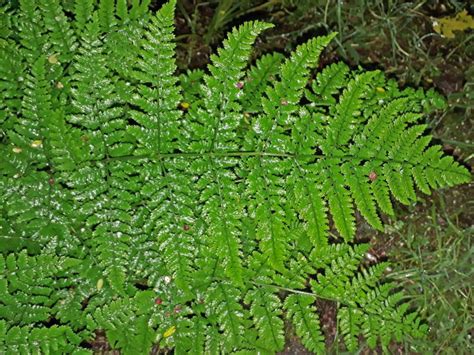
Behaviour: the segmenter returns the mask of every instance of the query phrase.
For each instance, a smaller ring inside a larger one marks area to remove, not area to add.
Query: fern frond
[[[137,91],[132,94],[128,93],[128,102],[141,110],[129,110],[131,117],[137,124],[128,126],[127,131],[137,139],[140,148],[135,151],[136,155],[158,154],[172,152],[177,147],[172,141],[176,139],[180,133],[179,121],[180,111],[176,108],[181,99],[180,91],[176,84],[178,80],[175,75],[176,66],[174,60],[174,51],[175,47],[173,41],[174,2],[169,2],[161,8],[151,20],[142,40],[136,63],[130,70],[131,79],[138,81]]]
[[[362,316],[361,312],[357,309],[350,307],[344,307],[339,309],[337,315],[340,329],[342,334],[344,338],[344,342],[348,350],[352,352],[358,349],[358,336],[361,330],[360,325],[360,317]]]
[[[375,181],[371,183],[371,189],[373,193],[374,198],[377,202],[378,205],[383,212],[389,215],[393,216],[394,214],[393,207],[390,198],[390,192],[387,184],[385,180],[380,179],[376,179]],[[375,173],[373,174],[378,174],[373,170],[371,170]]]
[[[292,323],[295,328],[296,333],[301,340],[304,346],[309,350],[317,354],[325,352],[325,346],[324,337],[321,332],[320,322],[314,306],[315,298],[311,296],[307,295],[294,294],[287,297],[285,301],[284,306],[287,312],[286,317],[291,320]]]
[[[48,328],[44,327],[33,328],[27,327],[21,327],[15,326],[8,329],[5,320],[0,320],[0,352],[7,355],[12,355],[22,353],[36,353],[39,351],[44,354],[59,353],[71,353],[75,351],[83,339],[74,333],[68,326],[53,326]]]
[[[14,127],[9,132],[9,137],[12,144],[7,159],[15,168],[16,173],[23,174],[28,164],[34,163],[41,167],[45,166],[47,162],[43,145],[42,128],[43,119],[51,114],[51,98],[50,89],[46,77],[46,58],[40,57],[32,64],[31,73],[26,79],[24,95],[22,99],[21,116],[14,121]],[[17,159],[19,155],[23,159]]]
[[[296,104],[301,98],[304,87],[308,79],[310,68],[316,65],[320,54],[332,37],[328,36],[315,39],[299,47],[283,65],[280,70],[280,80],[266,88],[266,95],[262,100],[263,113],[257,117],[253,129],[247,136],[245,146],[251,149],[261,150],[267,152],[282,152],[289,148],[290,140],[284,133],[288,124],[293,121],[292,114],[296,109]],[[285,193],[285,182],[281,177],[289,174],[291,167],[288,163],[277,158],[269,159],[257,157],[246,160],[245,170],[254,171],[249,174],[248,194],[255,197],[255,214],[257,221],[257,236],[264,254],[270,257],[269,261],[278,270],[283,271],[286,257],[285,242],[288,227],[283,221],[284,212],[280,202]],[[324,219],[320,219],[319,232],[324,229]],[[321,217],[321,211],[317,211],[319,217]],[[317,216],[313,215],[313,220]]]
[[[262,99],[262,107],[265,114],[258,117],[254,127],[261,137],[257,140],[260,142],[259,147],[266,151],[283,152],[286,147],[280,145],[286,141],[283,136],[281,131],[294,120],[291,115],[297,108],[296,104],[300,101],[305,86],[308,80],[310,69],[316,66],[321,53],[335,35],[328,36],[315,38],[297,48],[287,60],[281,66],[279,80],[272,85],[267,87],[266,94]],[[275,143],[282,141],[279,145]],[[268,143],[272,141],[271,145]]]
[[[336,246],[332,245],[328,247],[333,252],[328,254],[328,250],[313,250],[311,258],[322,271],[315,280],[310,281],[311,286],[316,295],[336,300],[340,305],[337,315],[341,332],[344,337],[344,341],[349,351],[355,351],[358,347],[359,334],[363,334],[371,348],[375,347],[379,339],[384,347],[393,339],[401,340],[401,332],[416,337],[421,337],[426,331],[426,326],[421,324],[416,315],[404,316],[408,308],[408,303],[402,302],[402,294],[393,292],[395,285],[390,283],[379,284],[388,263],[382,263],[358,271],[359,265],[368,248],[367,244],[361,244],[352,248],[345,245]],[[320,255],[332,255],[332,257],[327,256],[321,260]]]
[[[470,173],[432,143],[421,120],[436,99],[420,90],[401,89],[379,72],[352,72],[343,64],[333,64],[317,74],[305,101],[303,97],[320,55],[334,35],[312,39],[299,47],[285,62],[279,54],[265,56],[248,70],[248,60],[257,35],[272,25],[251,21],[232,31],[206,71],[193,71],[179,77],[176,71],[173,29],[175,1],[168,1],[156,14],[148,10],[149,0],[77,0],[73,2],[20,0],[18,5],[0,6],[0,47],[6,55],[0,59],[0,125],[0,194],[4,202],[0,207],[0,353],[38,352],[53,353],[88,352],[84,345],[98,329],[103,329],[112,348],[125,354],[146,353],[157,348],[197,354],[276,352],[284,348],[284,321],[291,322],[306,348],[320,354],[326,350],[314,304],[319,297],[339,304],[339,326],[349,350],[356,351],[359,337],[363,336],[372,348],[380,344],[384,350],[390,341],[423,336],[427,329],[392,283],[383,283],[386,263],[368,267],[363,259],[370,246],[349,244],[355,236],[355,207],[374,228],[382,229],[379,211],[393,215],[392,198],[408,204],[416,200],[416,187],[425,192],[470,180]],[[329,214],[344,242],[336,245],[329,231]]]
[[[193,105],[198,105],[199,101],[202,96],[201,88],[204,75],[204,71],[200,70],[189,70],[184,74],[180,74],[180,85],[182,88],[183,102],[181,103],[181,107],[183,110],[187,110]]]
[[[17,44],[6,37],[5,40],[0,42],[0,50],[2,51],[2,55],[0,58],[0,94],[2,98],[0,105],[0,124],[4,127],[10,127],[14,119],[15,113],[21,108],[21,98],[22,82],[18,79],[22,77],[24,66]],[[1,13],[3,24],[4,17],[8,16],[8,12]]]
[[[178,325],[174,334],[173,333],[176,353],[200,354],[204,354],[206,338],[207,324],[207,320],[200,316],[195,316],[190,319],[182,320]]]
[[[281,302],[277,295],[274,292],[274,290],[262,288],[254,288],[247,293],[244,300],[246,304],[250,304],[250,312],[258,332],[257,346],[271,352],[282,351],[284,344],[284,329],[283,322],[281,318]]]
[[[274,80],[279,70],[280,65],[284,57],[278,53],[265,55],[258,59],[254,66],[251,67],[246,76],[246,80],[243,84],[243,93],[240,99],[244,111],[249,113],[256,112],[260,109],[262,95],[272,79]]]
[[[28,256],[25,251],[17,255],[10,254],[5,258],[0,255],[0,317],[12,324],[23,326],[33,323],[45,322],[55,315],[53,308],[62,298],[60,290],[72,285],[72,279],[67,279],[75,276],[70,270],[79,264],[79,260],[63,258],[45,254],[35,257]]]
[[[355,233],[355,220],[353,208],[352,199],[349,192],[345,187],[344,177],[339,171],[337,165],[334,165],[327,168],[324,172],[324,181],[323,190],[328,200],[330,209],[336,228],[345,240],[350,241],[353,237]]]
[[[312,82],[311,87],[314,94],[310,91],[306,91],[306,95],[310,101],[312,101],[316,106],[323,105],[332,105],[336,103],[334,95],[338,94],[340,89],[346,84],[346,78],[349,72],[349,67],[342,62],[338,63],[335,63],[324,68],[321,72],[317,74],[316,79]]]
[[[21,44],[21,50],[23,57],[29,64],[33,63],[42,55],[44,55],[44,46],[47,40],[47,36],[45,35],[46,29],[42,21],[38,4],[36,1],[22,0],[20,2],[20,12],[18,22],[19,41]]]
[[[369,177],[370,173],[366,168],[358,166],[352,163],[343,164],[342,168],[346,183],[351,192],[356,205],[358,209],[370,225],[379,230],[384,230],[380,219],[377,213],[375,202],[369,183]]]
[[[311,242],[311,246],[320,247],[327,244],[327,232],[329,228],[329,224],[327,216],[327,207],[320,187],[310,182],[316,180],[316,172],[303,171],[297,162],[298,166],[294,171],[294,175],[287,181],[288,185],[294,187],[294,194],[293,199],[295,205],[295,209],[299,211],[301,218],[306,222],[305,231]]]
[[[211,57],[212,63],[209,69],[212,75],[204,76],[205,87],[203,89],[204,96],[202,106],[190,111],[192,135],[193,142],[191,146],[198,151],[218,152],[224,150],[237,150],[240,144],[236,135],[236,128],[240,125],[241,109],[237,102],[237,96],[240,89],[236,85],[242,77],[249,57],[252,45],[259,33],[272,26],[259,22],[252,22],[244,25],[232,32],[224,43],[223,48],[218,50],[218,54]],[[239,232],[239,220],[243,213],[242,203],[239,198],[240,192],[235,182],[236,177],[229,169],[237,165],[237,161],[233,158],[217,160],[210,158],[205,158],[200,161],[195,162],[195,166],[206,172],[201,178],[197,186],[202,186],[201,199],[205,205],[203,213],[209,225],[210,241],[217,255],[223,255],[223,264],[227,274],[230,278],[240,283],[242,279],[241,243],[237,236]]]
[[[120,348],[126,353],[130,353],[134,351],[140,351],[140,353],[149,353],[156,338],[156,320],[152,319],[151,313],[153,309],[154,302],[154,293],[151,291],[143,291],[137,293],[134,298],[120,299],[114,301],[97,309],[89,321],[89,327],[95,327],[106,330],[108,340],[112,348]]]
[[[339,101],[335,107],[335,117],[329,122],[326,139],[321,145],[323,151],[330,154],[333,150],[336,154],[339,147],[346,144],[351,139],[354,132],[354,128],[359,126],[355,123],[360,120],[361,109],[364,96],[372,79],[377,72],[368,72],[357,76],[348,83],[347,87],[343,92]]]
[[[56,55],[59,62],[63,61],[66,62],[72,59],[73,54],[77,46],[73,30],[71,28],[70,23],[65,15],[59,0],[42,0],[38,1],[43,17],[44,27],[49,31],[47,35],[48,37],[48,45],[52,47],[49,48],[50,54]]]
[[[100,27],[103,32],[107,32],[115,23],[115,0],[100,0],[98,8],[98,16]]]
[[[240,291],[229,283],[221,282],[211,285],[208,291],[208,297],[209,301],[206,305],[206,313],[208,317],[218,321],[220,330],[223,334],[221,341],[222,350],[228,352],[235,348],[239,348],[244,342],[247,315],[239,302],[240,298]]]
[[[92,15],[95,1],[93,0],[75,0],[74,9],[75,20],[74,24],[79,31],[84,30],[87,22],[88,22]]]

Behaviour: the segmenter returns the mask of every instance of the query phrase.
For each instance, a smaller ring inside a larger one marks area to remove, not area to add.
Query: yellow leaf
[[[172,326],[166,330],[163,335],[164,339],[165,338],[169,337],[174,334],[176,330],[176,326]]]
[[[454,17],[446,17],[433,21],[433,29],[442,36],[448,38],[454,38],[455,36],[454,31],[463,31],[474,28],[474,18],[468,14],[467,10],[463,10]]]
[[[179,105],[184,109],[188,109],[190,106],[191,105],[187,102],[183,102]]]
[[[382,87],[376,87],[376,91],[380,93],[384,93],[385,91],[386,90]]]
[[[97,282],[97,290],[99,291],[103,288],[104,282],[104,280],[103,279],[99,279]]]

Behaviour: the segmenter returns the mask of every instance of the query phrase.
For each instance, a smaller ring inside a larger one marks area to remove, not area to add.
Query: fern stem
[[[159,160],[168,158],[193,157],[269,157],[292,158],[323,158],[323,155],[298,155],[287,153],[254,152],[244,151],[240,152],[198,152],[162,153],[154,154],[134,155],[130,155],[124,156],[107,158],[111,161],[118,160],[134,160],[156,158]]]
[[[330,301],[337,302],[341,302],[339,299],[327,297],[328,296],[323,296],[310,292],[299,290],[284,287],[271,284],[268,284],[255,281],[251,281],[251,283],[258,286],[271,287],[276,288],[282,291],[286,291],[291,293],[310,296]]]
[[[264,152],[244,151],[224,152],[190,152],[168,153],[161,153],[137,155],[130,155],[115,157],[109,157],[104,160],[113,161],[117,160],[121,161],[147,159],[151,159],[154,158],[158,160],[169,158],[173,158],[214,157],[255,157],[278,158],[306,159],[311,158],[322,159],[329,158],[355,160],[353,159],[359,160],[362,162],[368,161],[384,163],[394,163],[412,166],[419,166],[409,161],[391,158],[387,159],[376,157],[359,156],[355,154],[349,154],[337,156],[331,156],[320,154],[303,154],[281,153]],[[443,172],[444,169],[433,165],[432,169]],[[454,174],[465,176],[470,176],[470,173],[463,173],[455,172]]]

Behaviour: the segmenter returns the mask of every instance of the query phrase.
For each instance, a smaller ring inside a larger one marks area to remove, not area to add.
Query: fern
[[[279,54],[268,54],[249,67],[248,63],[256,37],[272,25],[251,21],[233,30],[212,59],[207,70],[176,74],[173,26],[175,1],[167,2],[156,14],[147,9],[150,1],[77,0],[64,11],[60,1],[24,1],[0,8],[1,33],[0,88],[2,98],[0,120],[0,192],[3,204],[0,208],[0,353],[87,353],[96,331],[105,331],[110,347],[128,354],[173,348],[176,353],[276,353],[285,347],[285,323],[290,323],[307,350],[323,354],[325,346],[315,302],[319,298],[338,302],[338,324],[348,351],[356,351],[361,335],[371,348],[424,335],[428,330],[393,283],[384,281],[385,263],[368,266],[364,259],[368,245],[352,243],[356,232],[355,209],[376,229],[383,230],[382,213],[394,215],[393,198],[407,205],[417,200],[417,189],[427,195],[434,189],[470,181],[470,174],[432,142],[421,119],[431,108],[433,94],[411,89],[401,90],[379,72],[351,71],[345,64],[333,64],[315,73],[319,56],[335,35],[314,38],[297,48],[286,60]]]

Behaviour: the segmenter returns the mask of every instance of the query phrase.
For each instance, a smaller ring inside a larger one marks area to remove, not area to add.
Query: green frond
[[[239,148],[240,143],[236,133],[241,122],[242,110],[237,100],[241,90],[240,84],[245,72],[245,68],[249,59],[253,43],[258,35],[263,31],[272,27],[272,25],[260,22],[249,22],[232,31],[224,42],[223,47],[218,49],[218,55],[211,55],[210,75],[204,75],[204,85],[202,91],[204,97],[200,106],[190,110],[190,118],[195,122],[190,122],[189,130],[194,142],[194,149],[198,151],[235,150]]]
[[[373,171],[377,175],[377,179],[371,183],[371,189],[374,197],[380,209],[385,213],[391,216],[395,215],[394,214],[393,208],[390,197],[390,191],[386,182],[382,179],[378,179],[378,175],[381,172],[377,170],[379,172]]]
[[[247,178],[248,183],[245,197],[249,202],[249,212],[255,218],[256,228],[256,237],[259,242],[259,246],[264,256],[268,258],[270,265],[281,272],[285,269],[284,264],[288,256],[286,247],[288,231],[288,227],[285,222],[284,217],[284,211],[281,205],[281,198],[285,193],[284,189],[285,183],[283,176],[288,175],[289,164],[276,158],[272,160],[264,159],[257,157],[248,159],[246,169],[250,172]]]
[[[346,83],[346,78],[349,72],[349,67],[342,62],[338,63],[335,63],[324,68],[316,77],[311,84],[312,92],[306,90],[306,95],[316,106],[323,105],[332,105],[336,103],[334,95],[338,94],[340,89],[344,87]]]
[[[292,53],[291,57],[282,64],[280,70],[279,80],[268,86],[262,99],[262,106],[264,114],[258,117],[254,126],[254,130],[259,133],[259,148],[268,151],[272,151],[276,152],[283,151],[286,147],[276,143],[280,141],[285,143],[285,139],[282,133],[291,122],[295,121],[291,114],[296,111],[309,77],[310,69],[314,68],[317,64],[321,53],[336,34],[315,38],[300,46]]]
[[[338,231],[346,241],[351,241],[355,234],[355,220],[352,199],[349,192],[345,187],[344,177],[339,171],[337,164],[329,167],[324,172],[324,181],[323,190],[329,203],[329,208],[335,225]]]
[[[195,316],[190,319],[182,319],[177,325],[176,330],[173,334],[176,353],[199,355],[204,354],[206,344],[207,320],[200,316]],[[173,329],[172,326],[166,330]]]
[[[36,61],[41,55],[45,55],[44,50],[45,43],[47,42],[46,29],[43,23],[37,1],[20,0],[20,10],[18,20],[18,30],[19,41],[21,44],[20,52],[22,52],[22,57],[30,64]]]
[[[75,0],[74,9],[75,20],[74,24],[77,28],[79,32],[85,29],[86,23],[90,20],[94,7],[95,0]]]
[[[269,352],[276,352],[282,350],[285,342],[284,335],[284,326],[283,321],[280,317],[282,313],[281,308],[281,302],[274,290],[263,288],[252,288],[246,295],[244,301],[245,303],[250,305],[250,312],[258,332],[257,346],[262,348]]]
[[[376,72],[366,72],[366,73],[358,75],[347,84],[347,88],[343,92],[339,101],[335,107],[335,117],[331,119],[328,126],[326,139],[321,145],[323,151],[330,154],[331,151],[338,152],[338,148],[346,144],[352,138],[355,128],[360,126],[357,123],[361,121],[361,110],[364,97],[367,93],[370,83]]]
[[[32,1],[20,0],[18,6],[0,6],[0,48],[4,54],[0,60],[0,193],[2,201],[0,213],[0,353],[85,353],[97,330],[103,330],[112,348],[125,354],[146,353],[158,348],[181,353],[204,354],[231,353],[241,354],[274,353],[285,348],[284,325],[287,320],[310,352],[325,353],[324,341],[315,306],[317,298],[337,303],[340,330],[349,351],[356,352],[361,335],[372,348],[426,334],[427,327],[392,283],[383,282],[387,264],[367,265],[368,244],[354,246],[356,209],[375,229],[383,229],[379,212],[393,215],[392,198],[408,205],[417,200],[416,188],[427,194],[434,189],[470,181],[470,172],[432,143],[421,118],[436,105],[436,95],[408,88],[402,90],[380,72],[351,72],[345,64],[334,64],[315,74],[319,56],[335,34],[308,40],[285,60],[281,54],[269,54],[247,68],[255,38],[271,24],[249,22],[232,31],[206,71],[196,70],[178,76],[175,60],[174,15],[176,1],[169,1],[157,12],[149,11],[150,0],[118,0]],[[329,232],[332,224],[342,238],[335,244],[335,236]]]
[[[395,284],[381,282],[388,264],[382,263],[366,268],[360,269],[360,264],[368,249],[369,244],[363,244],[350,247],[346,244],[332,245],[320,250],[316,249],[312,252],[310,257],[315,266],[322,270],[317,276],[316,280],[310,280],[312,291],[321,297],[336,300],[340,306],[337,312],[338,323],[347,349],[352,352],[358,349],[358,337],[363,334],[370,347],[374,348],[380,339],[383,346],[387,346],[392,339],[401,340],[401,332],[412,337],[422,337],[426,329],[417,316],[404,316],[410,304],[404,302],[402,293],[394,293]]]
[[[192,178],[186,174],[186,162],[176,159],[171,170],[165,165],[156,165],[144,172],[143,177],[144,181],[140,199],[146,202],[151,211],[147,216],[143,228],[146,235],[153,235],[154,239],[148,238],[151,247],[161,255],[160,261],[163,272],[173,278],[180,289],[186,292],[191,286],[191,281],[194,276],[192,266],[197,251],[195,247],[195,234],[199,229],[193,210],[195,201],[199,197],[190,183]],[[143,252],[147,253],[144,248]]]
[[[107,32],[115,23],[115,0],[100,0],[98,8],[98,16],[100,27],[103,32]]]
[[[22,77],[24,69],[24,64],[17,45],[13,41],[7,40],[0,42],[0,50],[3,54],[0,58],[0,94],[2,98],[0,105],[0,124],[4,127],[10,127],[12,122],[14,121],[15,113],[21,108],[21,94],[22,82],[18,79]]]
[[[343,336],[345,345],[346,345],[348,351],[353,352],[357,350],[358,346],[358,336],[361,330],[360,325],[360,318],[362,315],[360,311],[356,309],[349,307],[344,307],[339,309],[337,314],[340,330]]]
[[[133,1],[130,9],[128,9],[130,1],[124,0],[117,0],[116,7],[116,15],[120,19],[122,23],[129,21],[127,20],[132,20],[137,19],[144,15],[148,12],[148,8],[152,0],[135,0]],[[169,1],[166,6],[175,8],[175,1]]]
[[[62,353],[71,353],[75,351],[83,339],[74,333],[68,326],[59,326],[30,328],[26,326],[22,327],[15,326],[8,328],[6,322],[2,319],[0,322],[0,352],[7,355],[11,355],[23,353],[36,353],[40,352],[45,354]]]
[[[463,166],[456,162],[455,162],[453,158],[448,156],[443,156],[441,146],[433,146],[425,150],[420,165],[425,168],[424,174],[428,183],[432,189],[447,186],[469,182],[472,176]]]
[[[343,247],[339,249],[336,245],[331,245],[329,249],[324,249],[318,253],[317,249],[311,255],[311,260],[320,268],[324,268],[324,273],[318,273],[316,280],[311,280],[310,283],[312,288],[316,294],[326,298],[340,300],[345,292],[347,282],[351,280],[355,275],[361,260],[365,254],[369,246],[363,244],[358,245],[353,248],[349,247]],[[328,253],[328,251],[337,251],[334,255],[324,260],[325,264],[322,264],[323,261],[317,259],[318,254],[321,255]]]
[[[174,27],[174,3],[169,2],[160,9],[150,21],[141,41],[136,61],[131,68],[126,69],[131,79],[136,81],[137,91],[127,93],[127,100],[132,106],[138,108],[128,111],[135,124],[127,126],[127,132],[138,140],[139,148],[134,153],[138,155],[167,153],[177,148],[173,142],[180,134],[179,118],[181,112],[176,108],[181,99],[179,88],[176,84],[178,79],[175,74],[176,68],[174,57],[175,48],[173,31]]]
[[[44,26],[48,31],[47,38],[49,55],[55,55],[60,63],[63,61],[66,62],[72,59],[73,54],[77,46],[73,30],[66,16],[59,0],[42,0],[38,1],[43,17]]]
[[[412,194],[413,190],[413,185],[410,176],[406,174],[401,164],[388,164],[384,166],[383,173],[385,177],[391,192],[396,199],[406,205],[410,205],[412,197],[417,197]]]
[[[0,256],[0,317],[12,324],[23,326],[24,325],[46,322],[55,315],[53,308],[63,297],[60,291],[73,284],[72,279],[67,279],[74,277],[74,273],[70,270],[81,262],[75,259],[60,258],[53,255],[42,254],[36,257],[28,256],[25,251],[17,255],[10,254],[6,257]]]
[[[370,225],[379,230],[383,230],[382,223],[377,213],[374,196],[373,197],[369,182],[369,173],[366,168],[348,163],[342,166],[342,168],[346,183],[349,187],[353,198],[358,209]]]
[[[97,309],[90,318],[89,323],[90,328],[91,326],[106,330],[108,341],[113,349],[121,349],[126,353],[138,352],[141,353],[149,353],[156,338],[156,323],[157,319],[151,319],[154,305],[154,293],[151,291],[143,291],[137,293],[134,298],[122,299],[115,300]]]
[[[315,171],[312,175],[309,171],[304,171],[298,166],[294,171],[294,175],[287,180],[288,186],[292,186],[294,192],[293,201],[295,210],[299,211],[301,218],[306,222],[305,231],[311,242],[311,246],[320,247],[327,244],[327,232],[329,228],[329,224],[327,214],[327,209],[321,188],[311,182],[316,180]]]
[[[185,74],[181,74],[179,78],[180,80],[180,85],[182,89],[183,101],[181,104],[181,108],[184,110],[188,110],[191,106],[199,104],[199,100],[202,96],[201,89],[204,75],[204,71],[200,70],[188,70]]]
[[[351,151],[353,154],[362,158],[370,158],[378,155],[374,153],[374,146],[378,151],[383,147],[387,146],[385,143],[391,132],[391,124],[406,110],[408,99],[406,98],[397,98],[387,103],[381,110],[380,110],[373,115],[367,122],[362,132],[354,137],[354,143],[351,147]]]
[[[11,144],[6,160],[10,161],[15,168],[15,173],[23,174],[29,164],[36,164],[40,167],[45,167],[47,159],[44,152],[42,131],[44,118],[51,114],[51,98],[50,89],[46,77],[46,57],[39,57],[33,64],[31,68],[31,74],[26,77],[24,90],[21,105],[20,115],[13,122],[12,118],[13,128],[8,133]]]
[[[207,297],[209,301],[206,305],[206,315],[210,318],[218,322],[220,331],[222,332],[221,343],[221,347],[224,352],[228,352],[243,345],[245,336],[246,322],[247,315],[240,303],[239,290],[228,283],[224,282],[215,283],[209,288]]]
[[[289,296],[285,299],[284,306],[287,312],[286,316],[292,323],[298,336],[305,347],[309,350],[317,354],[325,352],[325,343],[316,309],[313,305],[315,302],[315,298],[308,295],[294,294]]]
[[[254,22],[248,22],[233,30],[223,44],[223,47],[218,49],[217,54],[211,56],[211,64],[209,68],[211,75],[219,80],[223,80],[223,93],[234,96],[237,92],[236,83],[244,74],[243,70],[247,64],[252,46],[257,36],[263,31],[274,26],[266,23],[256,21]],[[211,87],[215,84],[209,81],[211,77],[207,77],[206,84]]]
[[[243,110],[248,113],[259,112],[261,105],[261,98],[266,88],[272,80],[275,80],[284,57],[278,53],[271,53],[263,56],[256,61],[255,65],[251,67],[246,76],[246,80],[243,84],[243,94],[240,100],[242,103]]]

